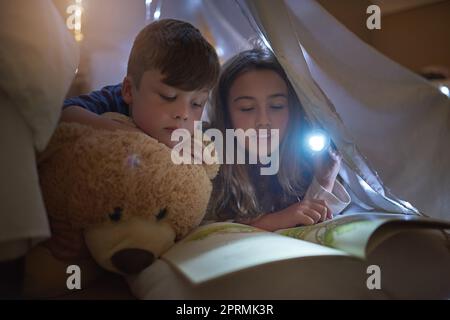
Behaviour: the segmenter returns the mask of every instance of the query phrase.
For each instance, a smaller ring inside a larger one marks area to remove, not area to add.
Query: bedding
[[[24,255],[30,248],[50,235],[45,209],[39,187],[36,166],[35,151],[44,149],[59,119],[62,102],[75,74],[79,58],[78,48],[56,9],[50,0],[17,1],[0,1],[0,75],[0,144],[2,148],[2,156],[0,160],[0,174],[2,178],[0,189],[0,261],[14,259]]]
[[[31,1],[17,0],[15,1],[2,1],[0,9],[0,40],[2,44],[0,48],[0,74],[7,75],[0,78],[0,89],[4,96],[9,102],[10,106],[17,109],[31,130],[34,144],[38,150],[42,150],[47,143],[58,121],[63,100],[75,75],[79,59],[79,50],[73,38],[65,26],[61,17],[51,2],[46,0],[37,0]]]

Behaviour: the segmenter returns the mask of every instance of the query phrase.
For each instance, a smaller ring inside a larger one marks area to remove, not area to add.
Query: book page
[[[423,226],[425,228],[439,228],[444,229],[450,227],[450,223],[434,219],[427,218],[419,216],[374,212],[368,213],[358,213],[339,216],[333,219],[314,225],[278,230],[277,233],[290,237],[307,241],[344,251],[350,254],[363,259],[366,257],[368,244],[371,242],[378,245],[386,238],[394,233],[409,227]],[[382,233],[377,233],[374,239],[373,234],[382,227],[390,224],[395,224],[395,228],[389,228],[389,235]]]
[[[168,251],[161,257],[177,269],[191,281],[196,284],[211,280],[218,277],[244,269],[276,261],[315,256],[346,256],[347,253],[308,242],[278,235],[278,234],[264,231],[246,225],[224,222],[226,223],[212,223],[198,228]]]

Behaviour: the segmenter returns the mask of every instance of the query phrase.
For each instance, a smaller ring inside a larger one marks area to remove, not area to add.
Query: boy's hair
[[[207,42],[198,29],[186,22],[173,19],[162,19],[148,25],[143,29],[139,33],[135,39],[129,58],[127,71],[127,75],[131,77],[136,87],[139,88],[140,83],[143,73],[150,70],[158,70],[163,74],[164,78],[163,82],[168,85],[187,91],[192,91],[205,88],[210,90],[214,86],[218,78],[220,71],[220,63],[216,52],[212,45]]]

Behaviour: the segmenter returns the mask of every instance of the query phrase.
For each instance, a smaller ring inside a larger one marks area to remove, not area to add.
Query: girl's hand
[[[313,156],[313,161],[314,175],[319,184],[323,187],[330,192],[333,190],[335,180],[340,169],[342,157],[338,152],[338,151],[331,147],[329,147],[327,151],[317,154]]]
[[[276,230],[294,227],[301,225],[312,225],[332,218],[332,213],[323,200],[317,200],[305,200],[294,204],[278,212],[266,214],[250,222],[238,221],[238,222],[251,225],[255,227],[269,231],[276,231]]]
[[[291,221],[292,227],[300,225],[310,225],[325,221],[332,218],[332,212],[327,206],[324,200],[311,199],[313,200],[304,200],[300,202],[293,204],[284,210],[280,211],[280,214],[285,216],[285,218]]]

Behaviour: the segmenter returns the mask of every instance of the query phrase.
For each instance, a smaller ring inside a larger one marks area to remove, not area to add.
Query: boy
[[[117,112],[131,117],[138,128],[171,148],[178,142],[171,140],[171,132],[178,128],[188,129],[192,135],[194,131],[194,121],[200,121],[202,113],[210,91],[217,81],[220,70],[219,59],[213,47],[206,41],[198,30],[189,23],[172,19],[164,19],[148,25],[136,37],[130,54],[126,76],[121,84],[107,87],[89,94],[65,100],[61,120],[67,122],[77,122],[108,130],[137,130],[128,126],[98,115],[107,112]],[[87,251],[81,233],[57,221],[50,221],[53,231],[52,240],[46,244],[55,256],[62,259],[68,259],[86,257]]]
[[[179,128],[188,129],[193,135],[194,121],[199,121],[209,94],[209,90],[215,85],[220,71],[220,64],[214,48],[206,41],[198,30],[189,23],[172,19],[163,19],[147,26],[139,33],[134,42],[128,62],[127,74],[121,85],[108,86],[91,94],[65,100],[61,121],[85,123],[94,127],[113,130],[117,129],[134,130],[115,121],[97,116],[105,112],[116,112],[131,116],[137,127],[154,138],[170,147],[178,143],[170,140],[172,131]]]

